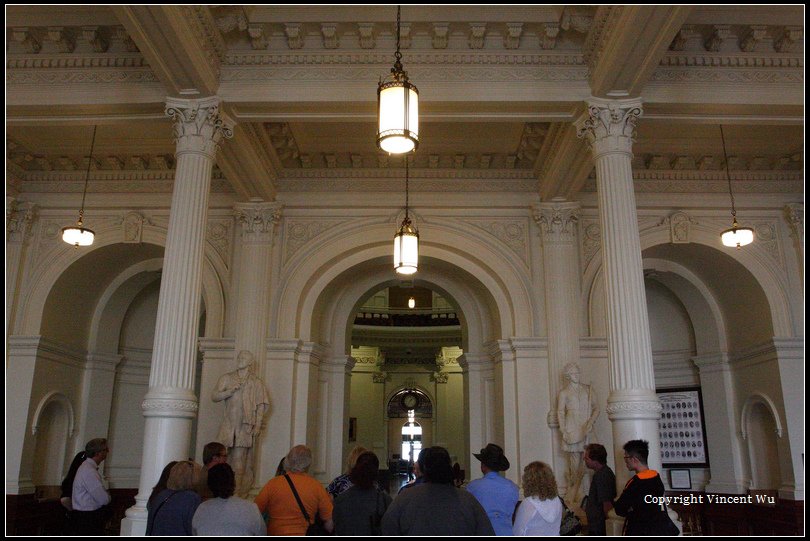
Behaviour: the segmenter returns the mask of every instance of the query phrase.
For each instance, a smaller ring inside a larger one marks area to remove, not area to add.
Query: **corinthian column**
[[[631,163],[633,136],[636,122],[642,112],[640,99],[611,100],[592,98],[588,103],[588,111],[577,123],[579,137],[584,137],[590,145],[595,160],[602,235],[602,248],[607,307],[609,379],[608,415],[612,423],[616,470],[621,485],[629,476],[621,460],[623,454],[622,445],[630,439],[644,439],[650,443],[649,467],[660,470],[660,445],[657,426],[661,408],[656,395],[637,218]]]
[[[194,393],[195,366],[201,294],[201,282],[208,198],[214,159],[220,140],[232,134],[230,123],[219,112],[219,98],[211,97],[198,100],[167,99],[166,114],[173,118],[176,143],[176,169],[158,307],[149,389],[142,404],[145,421],[144,445],[139,488],[135,506],[127,510],[127,517],[122,523],[122,535],[141,535],[145,532],[146,510],[145,505],[151,490],[166,463],[186,458],[193,452],[190,448],[192,423],[197,411],[197,399]]]
[[[235,322],[235,351],[248,350],[254,354],[258,367],[263,367],[265,332],[267,323],[272,247],[275,228],[280,218],[282,204],[275,202],[266,202],[254,199],[246,203],[237,203],[234,207],[234,214],[238,223],[241,227],[241,242],[237,275],[234,281],[238,288]]]
[[[551,409],[547,421],[552,431],[555,468],[559,485],[564,487],[565,460],[559,441],[556,401],[561,384],[562,371],[566,363],[579,361],[579,331],[580,327],[579,308],[579,266],[576,240],[577,232],[576,225],[578,220],[580,204],[555,198],[551,202],[535,205],[533,209],[534,218],[540,229],[542,244],[549,365],[548,374]]]

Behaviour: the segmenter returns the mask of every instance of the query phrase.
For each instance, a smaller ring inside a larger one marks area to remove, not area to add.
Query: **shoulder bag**
[[[317,514],[314,521],[310,522],[310,518],[291,479],[285,472],[284,476],[288,483],[291,489],[299,507],[308,525],[305,535],[310,536],[325,536],[330,534],[323,526],[323,522]]]

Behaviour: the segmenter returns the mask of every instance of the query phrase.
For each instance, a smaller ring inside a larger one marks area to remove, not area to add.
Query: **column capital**
[[[640,99],[605,99],[592,97],[587,102],[587,112],[576,121],[577,134],[579,138],[585,138],[595,152],[616,151],[631,152],[636,123],[642,114],[642,103]],[[607,148],[600,148],[607,144]]]
[[[282,204],[277,202],[269,202],[258,200],[252,200],[248,202],[236,203],[234,206],[234,215],[237,221],[242,227],[243,238],[255,242],[271,242],[275,227],[281,219]]]
[[[7,197],[6,216],[7,242],[16,243],[22,243],[29,237],[33,220],[34,220],[37,207],[34,203],[22,201],[18,201],[13,198]]]
[[[579,202],[572,202],[555,199],[551,201],[533,205],[533,216],[535,221],[540,228],[542,237],[544,241],[560,243],[573,243],[576,238],[576,224],[579,218],[580,206]]]
[[[174,120],[174,130],[178,155],[187,152],[197,152],[206,154],[213,160],[222,137],[229,138],[233,136],[233,121],[220,111],[220,99],[215,96],[205,98],[193,99],[167,98],[166,103],[165,113]]]

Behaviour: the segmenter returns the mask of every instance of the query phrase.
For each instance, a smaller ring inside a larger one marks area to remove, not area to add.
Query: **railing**
[[[406,326],[415,327],[438,326],[457,326],[461,324],[454,309],[403,309],[375,308],[373,309],[364,309],[357,312],[354,324],[358,325],[379,326]]]

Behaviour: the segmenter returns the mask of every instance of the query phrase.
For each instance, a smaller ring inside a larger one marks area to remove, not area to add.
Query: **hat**
[[[509,461],[504,455],[503,449],[499,446],[490,442],[485,448],[481,449],[480,453],[477,454],[473,453],[475,457],[490,469],[494,471],[504,471],[509,469],[510,465]]]

